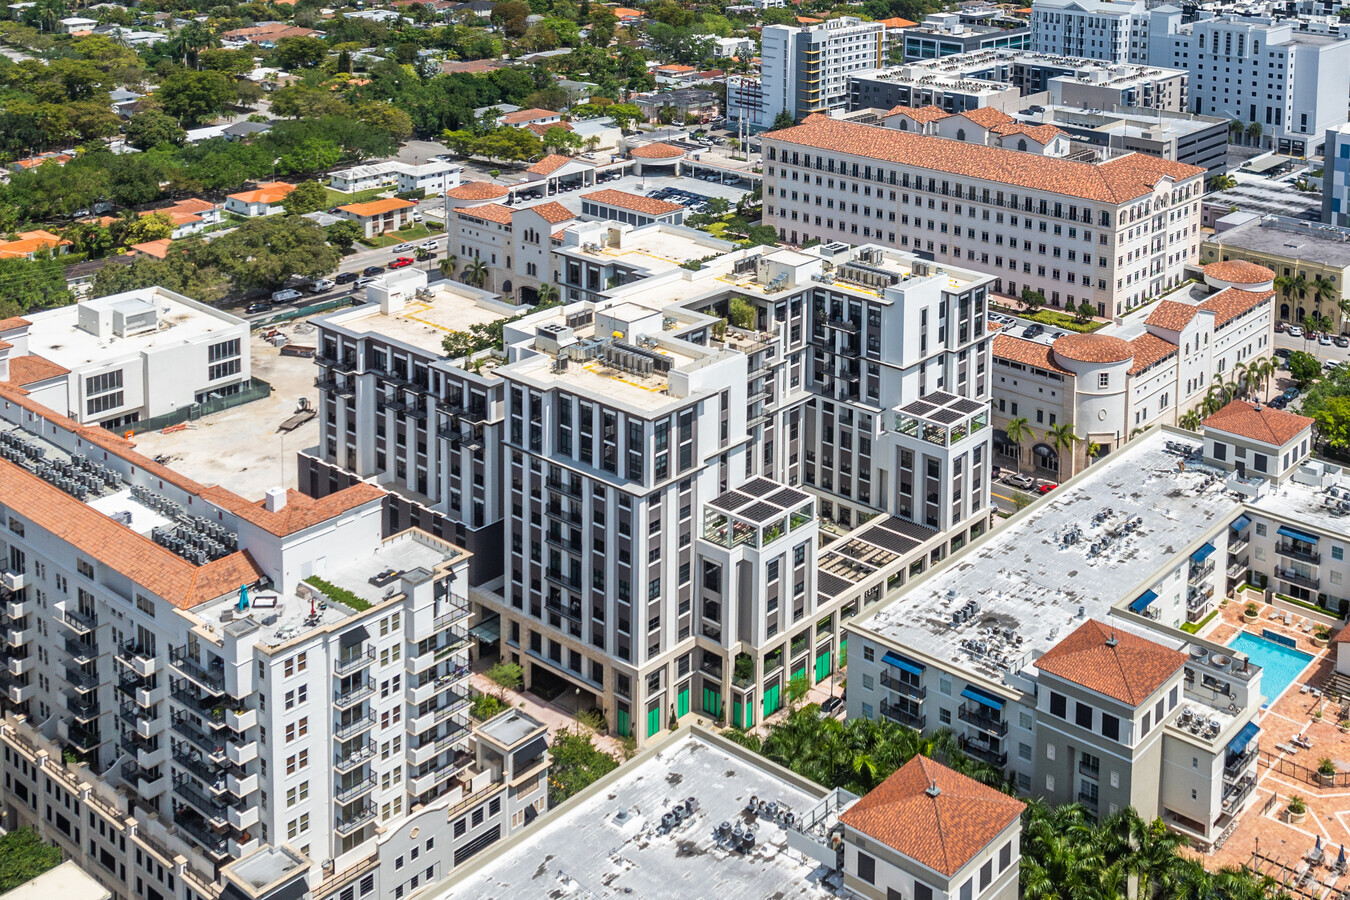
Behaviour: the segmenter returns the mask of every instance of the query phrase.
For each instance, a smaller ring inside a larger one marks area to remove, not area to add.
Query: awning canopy
[[[1228,744],[1228,748],[1229,752],[1239,755],[1244,752],[1252,739],[1254,739],[1260,730],[1259,726],[1254,722],[1249,722],[1242,728]]]
[[[358,645],[369,638],[369,634],[364,626],[357,626],[357,627],[342,633],[339,639],[339,645],[343,648],[347,648]]]
[[[1057,452],[1048,445],[1042,443],[1034,445],[1033,450],[1036,455],[1048,459],[1053,459],[1057,458]]]
[[[487,643],[496,642],[500,636],[500,614],[493,613],[484,617],[482,621],[468,629],[470,635],[482,642]]]
[[[1154,602],[1158,598],[1158,594],[1152,590],[1147,590],[1129,605],[1130,612],[1140,613]]]
[[[961,696],[965,698],[995,710],[1001,710],[1004,705],[1004,700],[994,695],[985,692],[975,687],[968,686],[962,690]]]
[[[1198,549],[1191,555],[1190,559],[1195,562],[1202,562],[1208,558],[1211,554],[1215,552],[1215,548],[1214,544],[1208,542]]]
[[[1000,446],[1008,446],[1012,447],[1017,445],[1007,435],[1006,431],[996,429],[993,434],[993,443]]]
[[[1297,540],[1315,544],[1319,541],[1319,537],[1315,535],[1287,526],[1280,526],[1278,530],[1278,534]]]
[[[922,664],[916,662],[892,652],[887,652],[883,657],[883,662],[914,675],[921,675],[925,668]]]
[[[1250,517],[1244,514],[1230,524],[1230,528],[1235,531],[1240,532],[1244,530],[1250,523]]]

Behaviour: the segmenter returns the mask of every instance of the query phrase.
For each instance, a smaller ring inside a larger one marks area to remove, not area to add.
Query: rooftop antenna
[[[1117,646],[1118,640],[1113,629],[1106,641],[1106,646],[1113,648]]]
[[[935,797],[939,796],[941,792],[935,780],[930,780],[930,786],[925,790],[925,794],[930,797]]]

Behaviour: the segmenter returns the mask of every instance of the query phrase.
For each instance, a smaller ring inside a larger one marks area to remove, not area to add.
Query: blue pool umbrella
[[[249,603],[248,590],[246,585],[241,585],[238,604],[238,610],[241,612],[249,608]]]
[[[1321,850],[1320,834],[1316,836],[1315,845],[1315,849]]]
[[[1343,843],[1341,846],[1337,864],[1339,868],[1344,868],[1346,864],[1346,855],[1345,846]]]

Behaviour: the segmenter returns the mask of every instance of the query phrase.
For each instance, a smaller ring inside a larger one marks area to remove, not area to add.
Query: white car
[[[1332,346],[1333,342],[1330,335],[1323,333],[1318,336],[1317,341],[1320,346]]]
[[[1303,337],[1303,330],[1300,325],[1290,325],[1287,332],[1292,337]]]
[[[423,250],[433,250],[438,247],[439,241],[435,239],[424,241],[420,246]]]
[[[404,243],[395,247],[393,251],[395,253],[401,253],[409,251],[413,249],[413,245],[410,243]]]

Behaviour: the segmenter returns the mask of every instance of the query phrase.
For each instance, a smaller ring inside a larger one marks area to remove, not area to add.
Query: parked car
[[[837,696],[833,696],[828,698],[821,703],[820,710],[821,715],[826,716],[832,716],[843,711],[845,704],[843,699]]]
[[[1334,345],[1340,348],[1350,348],[1350,337],[1342,335],[1337,335],[1333,340]]]
[[[1059,486],[1055,483],[1045,483],[1040,485],[1038,489],[1041,494],[1046,494]]]
[[[1021,489],[1031,489],[1035,484],[1034,478],[1028,475],[1018,473],[1007,476],[1006,483],[1013,487]]]
[[[1282,396],[1277,396],[1270,401],[1268,405],[1273,408],[1278,409],[1283,409],[1288,405],[1288,401]]]
[[[397,246],[393,249],[393,252],[398,253],[403,253],[412,250],[414,246],[410,243],[404,243]]]
[[[423,215],[420,211],[414,210],[411,216],[412,220],[416,222],[420,222],[423,221]]]
[[[366,276],[358,279],[356,283],[356,287],[363,287],[371,283],[376,280],[376,276]]]
[[[1330,335],[1324,333],[1317,336],[1317,341],[1320,346],[1332,346],[1333,342]]]
[[[1024,330],[1021,336],[1025,338],[1033,338],[1042,334],[1045,330],[1044,326],[1038,323],[1034,323],[1027,326]]]
[[[380,266],[369,266],[362,271],[362,275],[367,277],[376,276],[384,272],[384,267]]]
[[[1303,329],[1297,325],[1290,325],[1287,330],[1287,333],[1292,337],[1303,337]]]
[[[388,264],[388,268],[393,269],[398,269],[412,265],[414,262],[413,258],[404,256],[405,257],[399,257]]]
[[[420,246],[425,250],[432,250],[437,248],[439,243],[439,239],[432,239],[423,242]]]
[[[340,273],[336,278],[336,283],[340,285],[343,284],[349,284],[356,281],[359,277],[359,273],[353,272]]]
[[[249,304],[246,308],[246,312],[250,314],[262,313],[270,311],[273,307],[271,303],[266,301],[260,301]]]
[[[1276,322],[1275,329],[1276,333],[1285,333],[1288,327],[1287,323],[1281,322]]]
[[[305,290],[311,293],[316,294],[322,293],[331,289],[337,285],[335,281],[327,279],[318,279],[306,285]]]
[[[293,289],[284,289],[272,293],[272,301],[275,303],[285,303],[292,302],[299,299],[303,296],[299,290]]]
[[[1278,348],[1272,353],[1276,358],[1287,359],[1291,354],[1291,350],[1287,348]]]
[[[1292,387],[1285,390],[1281,396],[1288,402],[1295,400],[1302,394],[1299,389],[1295,387]]]

